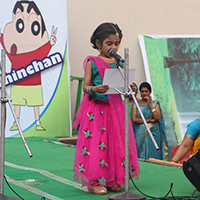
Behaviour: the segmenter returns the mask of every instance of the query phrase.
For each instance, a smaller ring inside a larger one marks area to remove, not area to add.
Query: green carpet
[[[33,155],[34,156],[30,158],[20,138],[13,138],[5,139],[5,174],[10,185],[24,200],[40,200],[44,195],[45,199],[62,200],[95,200],[108,199],[109,195],[114,195],[117,193],[110,192],[105,195],[95,195],[87,192],[87,189],[74,181],[72,169],[73,165],[75,151],[75,147],[66,146],[61,144],[58,139],[52,138],[45,138],[36,137],[32,138],[26,138],[27,143]],[[133,179],[138,188],[145,194],[156,197],[164,197],[170,188],[170,184],[173,183],[172,191],[175,196],[191,196],[195,188],[184,175],[182,169],[177,167],[156,164],[139,160],[141,172],[139,179]],[[18,198],[5,183],[4,186],[4,195]],[[130,186],[129,192],[133,193],[140,194],[130,180],[129,188]],[[197,191],[194,196],[200,196],[200,195]]]

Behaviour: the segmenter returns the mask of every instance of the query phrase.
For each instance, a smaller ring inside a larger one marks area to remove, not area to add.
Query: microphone
[[[114,49],[110,49],[109,48],[108,53],[111,57],[113,57],[118,61],[120,61],[124,63],[125,62],[123,58],[122,60],[122,57],[119,55],[118,55]]]

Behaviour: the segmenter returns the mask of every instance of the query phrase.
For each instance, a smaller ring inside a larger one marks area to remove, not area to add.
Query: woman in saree
[[[132,112],[132,120],[134,124],[133,128],[136,140],[136,144],[139,158],[144,159],[153,158],[167,161],[169,160],[168,155],[168,146],[166,134],[165,129],[164,120],[159,102],[157,101],[152,101],[150,95],[152,90],[150,84],[147,82],[143,82],[140,86],[139,88],[141,96],[141,99],[137,101],[138,104],[141,110],[149,128],[159,148],[157,151],[154,145],[144,124],[143,120],[140,115],[135,104],[133,105]]]
[[[190,150],[190,155],[193,155],[197,153],[200,147],[200,118],[198,118],[188,124],[186,132],[182,142],[176,152],[174,156],[171,161],[172,162],[178,163]]]

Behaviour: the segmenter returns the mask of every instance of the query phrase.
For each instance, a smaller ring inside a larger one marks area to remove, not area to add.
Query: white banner
[[[6,79],[7,91],[11,98],[15,114],[19,120],[21,126],[25,136],[71,136],[70,108],[69,85],[69,67],[67,53],[67,9],[65,0],[48,0],[22,1],[8,0],[1,4],[0,12],[1,48],[5,49],[7,54],[6,63]],[[10,110],[7,105],[6,132],[6,137],[11,137],[19,135],[19,133]]]

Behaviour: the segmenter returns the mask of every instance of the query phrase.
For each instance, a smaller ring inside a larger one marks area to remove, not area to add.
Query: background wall
[[[98,52],[91,47],[90,38],[93,32],[98,25],[103,22],[110,22],[117,23],[123,32],[123,38],[118,52],[123,58],[124,54],[124,48],[129,48],[129,66],[136,69],[135,81],[138,85],[142,82],[146,80],[142,58],[138,40],[138,36],[143,34],[154,35],[195,34],[200,34],[200,27],[199,23],[200,17],[200,0],[194,0],[193,1],[183,0],[138,0],[67,0],[68,24],[68,34],[69,58],[71,69],[71,75],[83,77],[84,75],[82,64],[86,56],[91,55],[98,55]],[[76,93],[77,85],[76,81],[73,81],[71,87],[72,116],[74,112]]]

